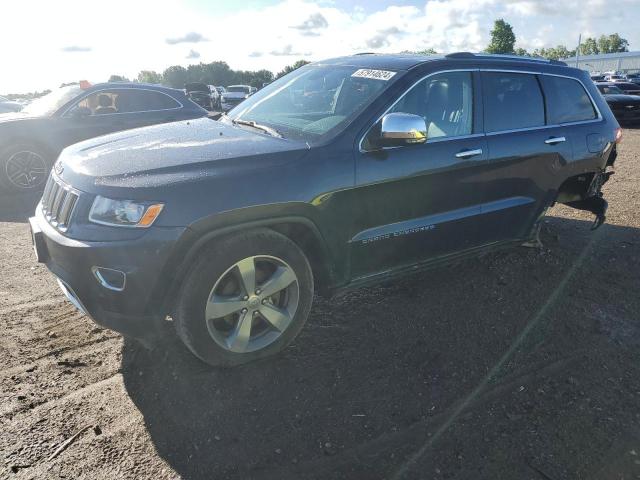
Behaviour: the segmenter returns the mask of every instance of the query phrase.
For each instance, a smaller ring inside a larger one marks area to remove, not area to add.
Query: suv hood
[[[131,130],[108,135],[78,143],[63,150],[55,169],[65,182],[81,190],[92,191],[94,186],[141,188],[203,180],[207,178],[244,173],[248,170],[258,170],[275,166],[295,160],[308,150],[306,143],[273,137],[244,128],[233,126],[206,118],[184,121]]]

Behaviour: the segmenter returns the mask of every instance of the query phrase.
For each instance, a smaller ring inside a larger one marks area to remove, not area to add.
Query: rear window
[[[595,109],[587,93],[581,83],[576,80],[568,78],[545,75],[540,77],[545,92],[548,121],[549,124],[558,124],[590,120],[597,118]]]
[[[483,72],[484,123],[486,132],[495,132],[499,131],[544,126],[545,122],[544,102],[538,81],[534,75],[528,74],[497,72]]]

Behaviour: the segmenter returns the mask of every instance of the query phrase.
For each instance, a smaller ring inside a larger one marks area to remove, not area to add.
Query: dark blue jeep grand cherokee
[[[595,228],[605,220],[606,205],[600,190],[615,159],[621,129],[588,74],[559,62],[458,53],[440,57],[393,55],[359,55],[320,62],[300,68],[254,94],[216,122],[206,118],[132,130],[79,143],[62,151],[31,224],[38,260],[47,264],[72,302],[100,324],[135,337],[149,338],[156,334],[158,323],[171,315],[182,340],[195,355],[213,365],[235,365],[280,352],[300,331],[308,317],[315,291],[327,293],[374,282],[500,247],[535,240],[544,211],[557,201],[595,213]]]

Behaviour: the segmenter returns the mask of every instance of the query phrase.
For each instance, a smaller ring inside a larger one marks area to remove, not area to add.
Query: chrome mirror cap
[[[380,144],[385,145],[419,144],[427,142],[427,130],[426,123],[423,117],[412,114],[396,112],[397,113],[389,113],[383,116],[381,123]]]

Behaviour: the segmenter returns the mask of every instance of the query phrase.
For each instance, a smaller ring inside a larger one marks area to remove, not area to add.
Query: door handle
[[[554,145],[558,143],[565,142],[566,140],[567,139],[563,136],[559,137],[551,137],[545,140],[545,144],[552,145]]]
[[[482,149],[471,149],[467,150],[464,150],[459,152],[454,155],[458,158],[469,158],[475,156],[480,155],[483,153]]]

